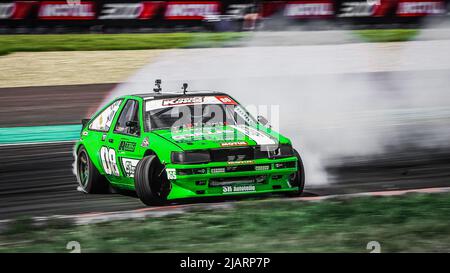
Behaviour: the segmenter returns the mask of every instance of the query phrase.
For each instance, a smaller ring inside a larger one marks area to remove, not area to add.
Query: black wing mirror
[[[84,129],[90,120],[91,119],[83,119],[81,120],[82,126],[82,131]]]

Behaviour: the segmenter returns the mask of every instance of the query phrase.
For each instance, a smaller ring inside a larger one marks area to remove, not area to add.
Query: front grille
[[[267,171],[271,169],[271,166],[269,165],[241,165],[237,166],[219,167],[211,168],[211,173],[215,174],[218,173],[240,172],[251,171]]]
[[[243,147],[241,148],[219,149],[215,149],[210,151],[211,159],[212,162],[220,162],[241,161],[259,159],[268,157],[268,153],[263,151],[258,147]]]

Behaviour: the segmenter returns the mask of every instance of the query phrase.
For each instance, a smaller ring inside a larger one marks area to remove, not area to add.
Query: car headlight
[[[207,151],[188,151],[184,152],[172,152],[171,157],[172,163],[179,164],[192,164],[207,163],[211,161],[209,152]]]
[[[268,151],[269,154],[269,158],[273,158],[288,157],[294,156],[294,152],[292,146],[289,144],[281,144],[277,149],[271,150]]]
[[[284,145],[280,145],[280,156],[285,156],[287,157],[294,156],[294,151],[291,145],[289,144],[282,144]]]

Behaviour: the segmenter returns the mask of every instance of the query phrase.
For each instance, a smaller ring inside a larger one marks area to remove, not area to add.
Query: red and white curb
[[[37,226],[44,226],[52,222],[61,222],[78,225],[82,225],[106,222],[122,220],[140,219],[169,216],[168,215],[182,214],[190,211],[199,210],[205,211],[209,210],[213,211],[230,209],[234,208],[236,202],[224,202],[221,203],[187,204],[159,207],[151,207],[133,210],[110,212],[100,212],[80,214],[70,215],[57,215],[42,217],[33,217],[31,222]],[[322,196],[304,197],[277,199],[277,201],[319,201],[333,199],[346,199],[358,197],[377,196],[395,196],[413,193],[420,193],[425,194],[450,192],[450,187],[444,187],[440,188],[430,188],[403,190],[398,190],[358,193],[352,194],[330,195]],[[0,231],[7,229],[10,224],[14,223],[15,220],[0,220]]]

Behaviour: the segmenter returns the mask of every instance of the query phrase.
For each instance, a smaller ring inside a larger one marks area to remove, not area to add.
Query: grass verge
[[[228,41],[244,37],[245,33],[240,33],[226,32],[224,33],[163,33],[141,34],[71,34],[49,35],[0,35],[0,55],[16,52],[62,51],[85,51],[108,50],[122,50],[155,49],[185,48],[194,47],[219,47],[224,45]]]
[[[353,32],[367,42],[393,42],[408,41],[412,39],[419,33],[419,29],[374,29],[370,30],[356,30]]]
[[[21,221],[0,235],[0,252],[67,252],[66,245],[69,241],[78,241],[81,245],[81,252],[368,252],[366,246],[369,241],[378,241],[381,245],[381,252],[449,252],[450,246],[450,194],[439,194],[427,195],[411,194],[411,195],[392,197],[365,197],[346,200],[330,200],[319,202],[286,202],[277,200],[248,201],[240,203],[233,209],[213,212],[203,210],[188,212],[184,214],[141,220],[130,220],[80,226],[71,226],[56,224],[41,228],[31,227],[29,222]]]

